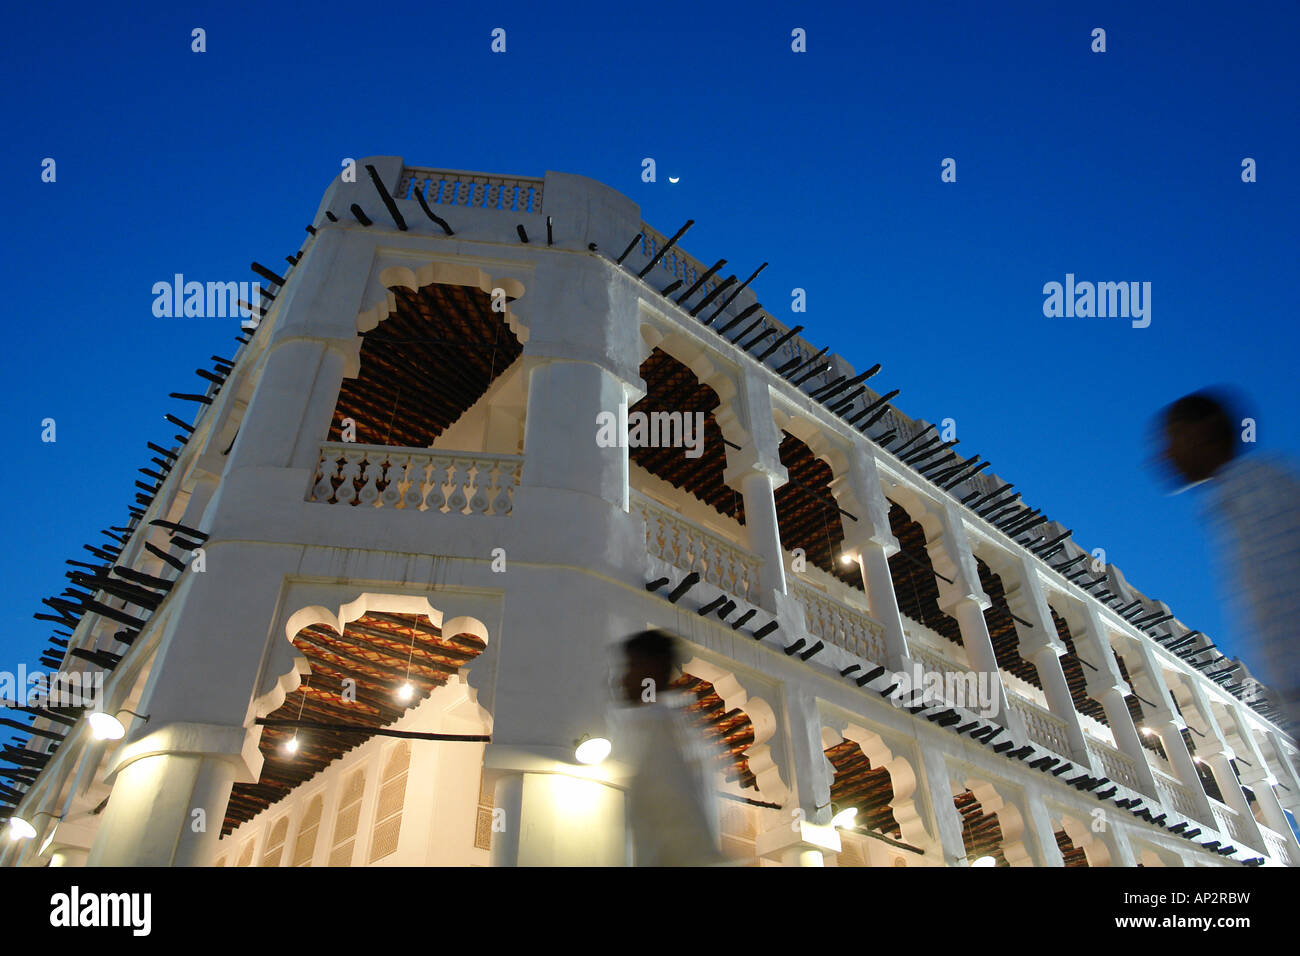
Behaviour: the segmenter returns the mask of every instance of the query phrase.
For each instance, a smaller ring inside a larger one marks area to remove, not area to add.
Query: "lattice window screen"
[[[261,862],[261,867],[278,867],[287,835],[288,827],[288,816],[284,815],[272,826]]]
[[[374,862],[395,852],[398,847],[410,756],[410,742],[402,742],[392,749],[385,765],[376,807],[374,828],[372,834],[370,862]]]
[[[491,850],[494,803],[494,790],[487,780],[486,775],[481,773],[480,784],[480,792],[477,806],[474,847]]]
[[[351,866],[359,820],[361,803],[365,788],[365,769],[361,768],[349,775],[344,782],[334,828],[333,845],[329,859],[329,866]]]
[[[323,800],[322,795],[316,795],[309,803],[300,824],[294,847],[291,865],[297,867],[310,866],[314,853],[322,814]]]
[[[238,860],[236,867],[247,867],[251,865],[254,852],[254,839],[250,838],[242,846]]]

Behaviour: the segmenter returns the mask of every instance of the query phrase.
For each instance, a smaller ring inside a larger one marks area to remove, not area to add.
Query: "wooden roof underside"
[[[370,612],[345,626],[342,636],[325,625],[314,625],[300,631],[292,643],[308,660],[311,670],[303,683],[267,718],[358,725],[379,729],[392,724],[425,699],[486,647],[481,640],[472,634],[444,635],[441,630],[419,615]],[[259,747],[265,760],[258,783],[234,785],[221,834],[225,835],[289,793],[349,751],[369,739],[374,734],[352,731],[297,730],[298,751],[288,755],[282,747],[296,733],[293,728],[264,727]],[[398,701],[394,693],[408,680],[414,691],[409,701]],[[355,680],[355,702],[344,699],[346,679]]]
[[[968,860],[973,863],[977,859],[984,856],[993,856],[998,867],[1010,866],[1004,854],[1002,846],[1003,835],[996,814],[987,814],[973,793],[968,789],[954,796],[954,803],[963,820],[963,840]]]
[[[740,707],[728,710],[711,683],[691,674],[681,674],[669,686],[695,696],[695,701],[688,706],[688,711],[693,722],[712,746],[727,781],[738,783],[742,789],[758,789],[756,777],[750,770],[745,752],[753,743],[755,738],[752,720]]]
[[[394,312],[362,337],[360,374],[354,379],[344,379],[330,429],[330,441],[341,441],[343,418],[355,420],[357,443],[416,448],[426,448],[482,396],[494,380],[519,357],[523,348],[501,313],[492,311],[490,297],[478,288],[433,283],[417,291],[394,286],[391,290],[398,304]]]
[[[901,827],[894,816],[891,805],[894,795],[890,773],[884,768],[873,768],[869,759],[856,741],[846,740],[825,750],[825,756],[834,766],[835,774],[831,787],[831,800],[838,810],[853,807],[859,810],[854,825],[902,840]]]

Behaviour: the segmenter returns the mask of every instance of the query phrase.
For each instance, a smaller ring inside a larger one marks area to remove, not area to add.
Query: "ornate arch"
[[[493,278],[472,263],[431,261],[415,267],[400,265],[390,266],[379,271],[378,282],[385,290],[384,299],[375,305],[358,313],[356,327],[358,333],[365,333],[375,328],[398,308],[396,297],[391,290],[395,287],[404,288],[416,292],[427,286],[438,284],[464,286],[477,289],[490,296],[495,288],[503,288],[507,300],[517,300],[525,294],[525,286],[518,280],[506,277]],[[529,334],[527,325],[507,305],[504,319],[522,344],[526,342]]]
[[[896,750],[880,735],[855,723],[848,723],[841,730],[824,725],[820,734],[824,751],[845,741],[851,741],[857,744],[874,768],[884,769],[889,774],[893,795],[889,804],[895,820],[899,825],[903,841],[920,847],[930,842],[922,813],[916,802],[917,787],[919,776],[910,756],[900,750]]]
[[[682,673],[710,683],[728,711],[741,709],[748,717],[753,727],[753,741],[744,749],[743,754],[756,780],[758,791],[767,800],[774,803],[784,803],[789,795],[789,788],[782,780],[769,744],[777,729],[777,721],[771,706],[759,697],[750,697],[732,672],[695,656],[682,666]]]

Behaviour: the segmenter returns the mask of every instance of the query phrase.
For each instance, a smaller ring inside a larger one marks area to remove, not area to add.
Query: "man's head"
[[[622,686],[625,701],[638,703],[642,698],[645,677],[653,680],[656,694],[664,693],[679,663],[676,641],[672,636],[661,630],[653,629],[638,633],[622,643],[625,662]]]
[[[1162,416],[1163,464],[1185,482],[1198,482],[1209,478],[1236,456],[1238,449],[1238,420],[1231,398],[1221,390],[1202,390],[1183,397],[1166,408]]]

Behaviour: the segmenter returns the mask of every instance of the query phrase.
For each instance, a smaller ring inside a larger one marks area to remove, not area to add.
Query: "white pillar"
[[[1194,707],[1201,715],[1208,732],[1208,752],[1204,758],[1212,771],[1225,804],[1238,814],[1246,838],[1254,849],[1267,850],[1248,801],[1230,761],[1235,756],[1226,740],[1203,689],[1198,684],[1199,677],[1193,677],[1185,682],[1191,696]]]
[[[1076,644],[1082,658],[1086,658],[1097,669],[1085,668],[1088,693],[1102,705],[1117,748],[1133,761],[1138,780],[1137,789],[1154,799],[1158,799],[1158,793],[1146,752],[1125,700],[1131,689],[1123,679],[1106,629],[1096,608],[1085,602],[1076,606],[1082,617],[1082,626],[1076,636]]]
[[[1144,637],[1134,642],[1138,651],[1141,667],[1151,684],[1156,699],[1149,716],[1150,727],[1160,736],[1164,750],[1177,777],[1189,791],[1199,821],[1212,826],[1216,823],[1196,767],[1181,732],[1182,722],[1176,718],[1171,707],[1172,697],[1163,675],[1163,670],[1151,646]]]
[[[1043,798],[1043,791],[1037,782],[1028,779],[1024,784],[1024,805],[1039,848],[1042,865],[1061,868],[1065,866],[1064,858],[1056,839],[1050,816]]]
[[[118,769],[111,796],[88,859],[89,866],[207,866],[213,858],[237,769],[233,761],[201,752],[159,752],[143,756]]]
[[[944,576],[938,579],[940,608],[955,618],[958,622],[971,666],[978,673],[988,675],[987,680],[997,696],[995,721],[1004,727],[1016,743],[1023,744],[1027,739],[1027,733],[1022,716],[1010,708],[983,611],[992,605],[980,583],[974,555],[965,527],[964,520],[953,503],[937,506],[942,528],[939,541],[930,545],[930,553],[936,572]]]
[[[887,660],[879,662],[895,672],[910,672],[910,660],[906,637],[888,559],[899,551],[899,545],[892,532],[889,516],[890,505],[884,493],[874,456],[861,446],[856,445],[848,451],[848,469],[841,482],[839,475],[832,487],[838,496],[845,494],[857,510],[858,521],[845,526],[844,546],[846,553],[856,552],[860,571],[872,616],[883,627]]]
[[[1261,749],[1256,742],[1252,728],[1242,706],[1234,703],[1227,708],[1232,729],[1241,743],[1248,750],[1248,755],[1241,755],[1251,765],[1240,769],[1241,781],[1252,788],[1267,826],[1280,835],[1296,865],[1300,865],[1300,843],[1290,827],[1274,787],[1278,778],[1272,773]],[[1264,847],[1265,852],[1270,852],[1268,847]]]
[[[818,824],[828,824],[831,818],[831,787],[833,775],[822,747],[821,721],[816,699],[813,694],[798,685],[786,684],[784,690],[785,706],[791,733],[791,755],[793,767],[793,790],[799,807],[803,810],[805,820]]]
[[[762,559],[760,574],[760,606],[775,613],[787,592],[784,557],[776,511],[774,491],[788,481],[788,473],[779,460],[780,434],[774,422],[770,391],[761,373],[747,369],[742,371],[740,388],[732,403],[739,423],[747,433],[748,440],[740,450],[729,449],[724,481],[734,487],[739,485],[744,501],[745,519],[750,549]]]
[[[1288,757],[1288,751],[1282,742],[1277,732],[1265,727],[1264,734],[1276,757],[1276,761],[1269,765],[1282,785],[1288,788],[1289,796],[1285,798],[1279,797],[1280,803],[1294,814],[1300,812],[1300,776],[1292,762]]]
[[[760,578],[761,594],[766,600],[773,592],[784,594],[787,590],[783,554],[775,505],[774,490],[787,479],[782,468],[781,474],[760,470],[750,470],[741,480],[749,547],[761,558]],[[764,599],[762,605],[770,610],[775,608]]]
[[[1094,765],[1060,660],[1066,648],[1059,638],[1034,561],[1026,554],[1011,556],[1005,568],[1012,578],[1011,587],[1007,589],[1008,607],[1029,624],[1015,623],[1022,655],[1032,662],[1037,670],[1049,708],[1054,715],[1065,723],[1070,754],[1062,754],[1098,773],[1100,769]]]
[[[529,369],[523,467],[520,482],[522,487],[587,494],[602,499],[624,511],[628,503],[628,451],[624,434],[617,445],[603,448],[597,441],[599,413],[610,413],[617,420],[627,396],[626,383],[602,367],[586,362],[552,359],[534,359]]]
[[[922,747],[921,754],[926,786],[933,815],[933,834],[936,845],[942,855],[944,864],[948,866],[966,866],[966,852],[963,836],[963,822],[954,802],[950,773],[942,751],[931,747]]]

